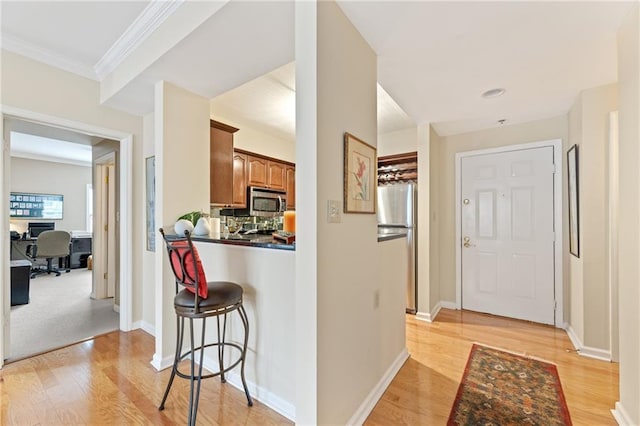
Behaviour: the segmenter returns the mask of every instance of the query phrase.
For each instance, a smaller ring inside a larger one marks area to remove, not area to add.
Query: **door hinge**
[[[108,276],[108,274],[106,271],[104,274],[104,279],[106,280]]]
[[[554,300],[553,307],[554,312],[556,312],[557,308],[557,302],[558,301]]]
[[[552,163],[552,174],[555,174],[557,170],[556,165],[555,163]]]
[[[105,177],[105,184],[108,184],[109,182],[109,177],[107,174]]]

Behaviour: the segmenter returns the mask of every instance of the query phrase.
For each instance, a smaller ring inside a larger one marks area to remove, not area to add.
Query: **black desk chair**
[[[164,230],[159,228],[165,242],[171,266],[176,282],[176,295],[174,299],[174,306],[177,317],[177,336],[175,356],[170,377],[159,410],[163,410],[175,376],[191,380],[190,388],[188,424],[195,426],[201,381],[203,379],[220,376],[222,383],[226,382],[224,375],[240,363],[242,382],[249,406],[254,405],[246,384],[244,370],[248,339],[248,320],[243,305],[243,288],[233,282],[219,281],[207,282],[198,253],[192,242],[189,232],[186,230],[184,237],[164,234]],[[227,314],[238,312],[244,328],[244,345],[226,341]],[[215,373],[202,375],[204,348],[216,346],[217,350],[219,370]],[[217,317],[217,342],[205,344],[206,321],[207,317]],[[236,349],[240,355],[229,365],[224,367],[224,352],[227,347]],[[183,354],[182,349],[184,337],[184,319],[189,319],[190,349]],[[195,347],[193,319],[202,319],[200,346]],[[190,355],[190,374],[186,374],[178,370],[178,363]],[[198,350],[200,351],[198,372],[195,369],[195,357]],[[220,316],[224,318],[221,332],[220,323]],[[180,286],[185,288],[180,290]]]
[[[31,272],[31,278],[35,278],[36,275],[44,273],[49,274],[53,272],[58,276],[61,274],[59,268],[54,268],[52,260],[55,258],[66,258],[70,252],[70,243],[71,237],[69,232],[59,230],[43,231],[38,237],[35,244],[32,244],[27,247],[27,255],[34,261],[41,259],[46,259],[46,268],[34,267]],[[67,267],[66,272],[71,271]]]

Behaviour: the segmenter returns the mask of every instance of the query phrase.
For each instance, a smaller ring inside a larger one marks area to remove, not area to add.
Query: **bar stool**
[[[196,420],[201,380],[213,377],[220,376],[222,383],[226,383],[225,374],[240,363],[242,382],[249,406],[254,405],[245,381],[244,367],[247,348],[249,323],[243,304],[243,288],[236,283],[221,281],[207,282],[199,255],[192,242],[189,231],[185,231],[184,236],[168,235],[160,228],[167,250],[171,266],[176,282],[176,295],[174,299],[174,306],[177,318],[177,335],[175,356],[170,377],[159,410],[163,409],[175,376],[190,380],[188,424],[192,426],[196,424]],[[226,341],[227,315],[235,311],[239,313],[244,329],[244,345]],[[204,349],[213,346],[217,347],[219,371],[210,374],[202,375]],[[205,344],[206,320],[210,317],[217,317],[217,342]],[[231,348],[239,351],[239,357],[226,367],[223,364],[225,348]],[[200,345],[195,348],[193,323],[194,319],[202,319],[202,327]],[[185,319],[189,319],[190,350],[182,353]],[[179,371],[178,364],[189,355],[190,359],[190,375]],[[200,351],[198,371],[195,371],[195,357],[198,350]],[[221,332],[220,317],[224,318]]]

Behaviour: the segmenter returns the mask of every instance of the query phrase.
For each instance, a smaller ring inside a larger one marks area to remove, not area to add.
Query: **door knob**
[[[465,248],[469,248],[475,246],[475,245],[470,244],[470,237],[466,236],[463,239],[463,245]]]

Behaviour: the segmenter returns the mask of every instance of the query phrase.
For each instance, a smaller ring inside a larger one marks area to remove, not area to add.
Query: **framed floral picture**
[[[361,140],[349,133],[344,133],[344,213],[363,213],[376,214],[376,197],[377,163],[376,148]]]

